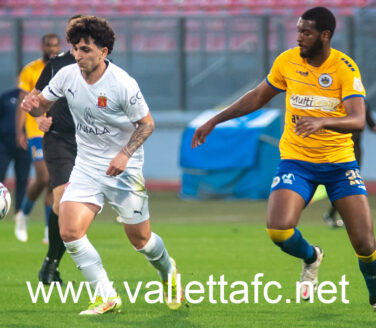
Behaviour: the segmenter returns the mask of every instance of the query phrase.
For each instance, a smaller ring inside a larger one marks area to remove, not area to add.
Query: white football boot
[[[300,280],[300,283],[304,282],[308,282],[308,284],[301,284],[300,289],[300,295],[303,300],[308,301],[312,296],[312,288],[313,292],[317,289],[318,283],[318,270],[322,261],[324,254],[321,248],[317,246],[313,246],[317,254],[317,258],[316,261],[310,264],[306,264],[303,260],[303,269]],[[310,283],[311,284],[313,288],[310,287]]]

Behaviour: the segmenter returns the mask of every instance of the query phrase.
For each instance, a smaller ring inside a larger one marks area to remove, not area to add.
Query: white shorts
[[[100,212],[104,205],[105,200],[109,203],[118,214],[122,222],[129,224],[137,224],[149,219],[148,196],[145,187],[143,175],[141,170],[134,170],[128,169],[120,175],[115,177],[106,176],[104,171],[91,168],[84,168],[80,165],[74,167],[62,198],[61,202],[69,201],[94,204],[100,207]]]

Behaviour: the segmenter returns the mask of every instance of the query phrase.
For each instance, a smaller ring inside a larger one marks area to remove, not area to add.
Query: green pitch
[[[11,214],[0,223],[0,327],[70,327],[149,327],[153,328],[184,327],[204,328],[215,327],[373,327],[376,320],[376,315],[368,304],[366,288],[357,264],[357,260],[348,240],[345,230],[330,230],[322,220],[322,215],[329,205],[326,199],[311,205],[304,213],[299,226],[303,234],[310,242],[320,245],[324,250],[326,255],[320,270],[319,281],[331,281],[337,287],[336,300],[331,304],[324,304],[315,298],[313,303],[296,303],[295,284],[300,278],[301,262],[284,254],[268,239],[265,229],[266,202],[198,202],[182,201],[174,193],[150,193],[150,206],[153,230],[162,236],[170,253],[176,260],[184,285],[192,281],[201,282],[205,288],[204,294],[191,294],[192,299],[204,298],[200,304],[185,303],[178,311],[171,312],[165,304],[148,304],[145,300],[145,295],[156,287],[146,288],[145,283],[158,279],[155,271],[147,262],[143,256],[135,252],[127,240],[120,224],[115,222],[115,213],[108,205],[93,224],[88,234],[90,239],[101,255],[104,265],[123,300],[122,312],[98,317],[79,317],[78,312],[88,306],[89,298],[84,290],[76,305],[69,296],[66,303],[62,304],[56,289],[52,291],[50,302],[46,305],[41,298],[33,305],[25,281],[30,281],[34,291],[37,285],[37,274],[47,249],[41,242],[43,234],[43,210],[40,203],[33,212],[29,226],[29,242],[24,244],[16,240],[13,233],[14,225]],[[83,278],[69,257],[65,255],[60,266],[61,276],[65,282],[73,281],[76,289]],[[248,286],[248,303],[234,304],[230,302],[230,294],[239,288],[229,288],[234,281],[244,281]],[[263,290],[266,283],[274,280],[283,287],[279,290],[274,285],[268,289],[268,297],[275,300],[279,294],[283,297],[278,304],[270,304],[264,299]],[[136,303],[131,303],[122,282],[127,281],[133,294],[138,281],[143,281]],[[221,277],[230,284],[224,287],[221,295],[219,286],[213,286],[213,294],[209,297],[207,281],[211,275],[217,283]],[[254,287],[251,283],[257,273],[263,273],[258,293],[259,303],[255,302]],[[341,289],[338,283],[344,274],[349,284],[344,291],[349,304],[342,303]],[[371,207],[376,210],[376,197],[371,197]],[[323,295],[326,300],[334,295]]]

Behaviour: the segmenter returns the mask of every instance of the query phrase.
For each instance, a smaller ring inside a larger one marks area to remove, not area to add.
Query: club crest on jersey
[[[106,108],[107,106],[107,97],[105,96],[100,96],[99,95],[98,100],[97,106],[100,108]]]
[[[325,88],[326,88],[332,85],[333,81],[333,78],[328,74],[323,74],[319,77],[318,81],[320,85],[321,86]]]

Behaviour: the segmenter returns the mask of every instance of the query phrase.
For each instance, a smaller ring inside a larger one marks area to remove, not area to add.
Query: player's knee
[[[137,236],[137,237],[130,239],[131,244],[133,245],[136,250],[139,250],[145,247],[147,244],[149,240],[149,239],[143,236]]]
[[[77,230],[74,230],[68,227],[62,226],[60,226],[60,235],[63,241],[65,242],[69,242],[80,239],[81,238],[85,235],[84,234]]]
[[[129,240],[136,250],[139,250],[145,247],[151,238],[152,234],[149,230],[143,230],[141,229],[137,231],[127,232],[127,235]]]
[[[375,252],[375,241],[372,239],[367,239],[365,238],[364,240],[360,240],[358,243],[354,243],[354,247],[355,251],[358,256],[365,256],[365,257],[369,256]]]
[[[146,256],[148,260],[153,261],[154,261],[160,258],[165,248],[163,241],[157,234],[153,233],[152,232],[150,238],[143,247],[139,248],[136,247],[136,250]]]
[[[293,228],[284,230],[276,229],[270,229],[268,228],[266,229],[269,236],[272,241],[277,244],[285,241],[290,238],[294,234],[294,230]]]

